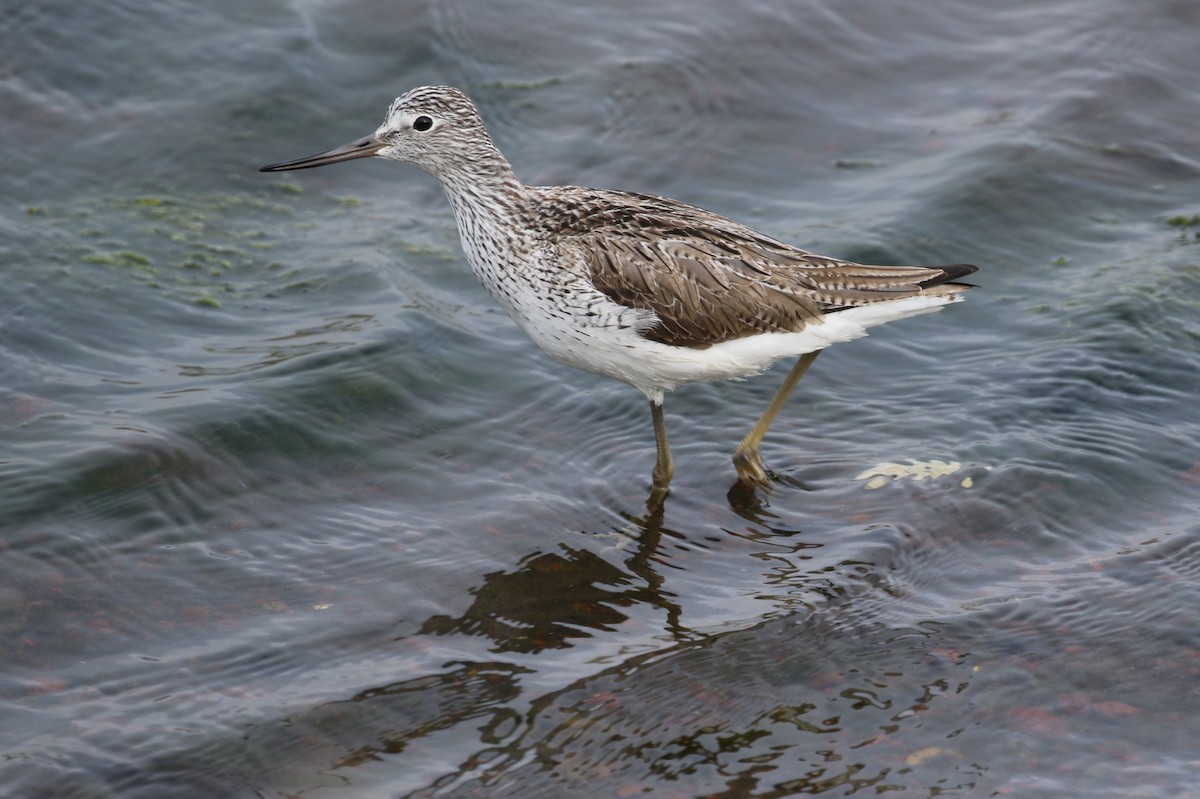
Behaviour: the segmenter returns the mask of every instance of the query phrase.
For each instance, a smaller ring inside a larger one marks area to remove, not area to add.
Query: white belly
[[[727,341],[703,349],[668,345],[642,338],[632,324],[601,326],[583,324],[573,317],[530,318],[528,309],[509,310],[515,320],[545,352],[564,364],[630,383],[654,399],[684,383],[746,378],[758,374],[782,358],[796,356],[866,335],[873,325],[939,310],[943,305],[959,300],[959,295],[913,297],[839,311],[797,333],[764,333]],[[639,325],[653,322],[653,317],[642,316]]]

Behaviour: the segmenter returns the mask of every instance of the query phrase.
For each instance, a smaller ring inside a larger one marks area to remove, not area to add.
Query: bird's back
[[[952,282],[977,270],[974,266],[908,267],[862,265],[810,253],[764,235],[731,220],[685,203],[650,195],[572,187],[540,187],[530,191],[530,209],[537,215],[545,246],[560,253],[562,263],[575,265],[596,290],[619,305],[652,313],[657,321],[640,331],[645,339],[673,346],[700,348],[761,333],[800,331],[838,311],[919,296],[947,297],[969,287]]]

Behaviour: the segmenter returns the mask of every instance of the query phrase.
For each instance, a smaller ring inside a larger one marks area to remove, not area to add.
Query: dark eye
[[[423,115],[417,117],[413,122],[412,127],[418,131],[427,131],[432,127],[433,121],[431,117]]]

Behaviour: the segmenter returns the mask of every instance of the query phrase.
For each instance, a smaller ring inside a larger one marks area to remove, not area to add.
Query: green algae
[[[291,217],[290,207],[252,195],[212,194],[182,198],[163,195],[95,198],[77,204],[28,206],[26,212],[42,229],[46,248],[40,255],[43,261],[67,268],[82,267],[74,279],[94,281],[100,289],[120,286],[115,276],[162,292],[166,297],[201,307],[221,307],[215,296],[247,296],[263,284],[262,276],[267,270],[279,268],[277,257],[269,263],[264,256],[275,246],[270,232],[258,226],[274,217]]]

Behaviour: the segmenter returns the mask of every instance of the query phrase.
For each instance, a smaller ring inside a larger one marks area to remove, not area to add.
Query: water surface
[[[0,375],[0,793],[19,797],[850,796],[1178,797],[1196,795],[1200,706],[1200,346],[1200,164],[1197,133],[1200,9],[1188,2],[916,3],[619,3],[569,9],[537,3],[253,2],[28,5],[9,13],[0,34]],[[686,387],[667,399],[678,476],[661,515],[644,507],[655,447],[644,399],[636,390],[551,363],[495,307],[463,263],[450,210],[430,177],[377,161],[271,177],[254,169],[365,135],[401,90],[433,81],[467,89],[525,181],[616,187],[680,197],[822,253],[881,263],[976,262],[980,287],[946,312],[897,323],[821,356],[769,436],[763,453],[781,480],[769,497],[732,493],[731,451],[784,375],[786,364],[751,382]]]

